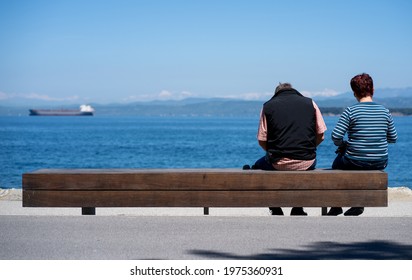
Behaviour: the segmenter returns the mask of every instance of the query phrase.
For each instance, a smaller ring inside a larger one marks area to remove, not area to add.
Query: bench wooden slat
[[[288,207],[292,206],[313,207],[329,207],[338,206],[345,207],[362,206],[366,207],[387,206],[387,191],[351,190],[319,191],[315,190],[311,191],[244,191],[240,192],[224,191],[159,191],[155,192],[149,191],[72,191],[68,192],[62,191],[47,191],[23,190],[23,206],[28,207],[261,207],[280,206]]]
[[[308,189],[312,190],[345,189],[354,190],[358,189],[387,190],[387,173],[380,171],[346,171],[338,170],[290,171],[273,171],[250,170],[246,171],[235,169],[122,169],[115,170],[111,169],[56,169],[48,170],[49,169],[23,174],[23,189],[30,190],[40,189],[45,190],[163,190],[279,190],[286,189],[303,190]]]

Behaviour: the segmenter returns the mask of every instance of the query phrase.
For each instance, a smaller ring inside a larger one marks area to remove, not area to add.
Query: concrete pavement
[[[280,259],[284,260],[311,259],[412,259],[412,217],[406,217],[281,217],[205,217],[123,216],[0,216],[0,233],[2,237],[0,243],[0,259],[31,259],[70,259],[74,260],[93,259],[117,259],[121,260],[168,259],[182,260],[195,259],[232,259],[236,260],[255,259]]]

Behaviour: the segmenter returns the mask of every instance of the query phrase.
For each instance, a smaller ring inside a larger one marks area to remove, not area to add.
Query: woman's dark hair
[[[373,96],[373,81],[369,74],[363,73],[358,75],[357,75],[351,79],[350,84],[352,89],[354,93],[357,97],[361,98],[369,96]]]

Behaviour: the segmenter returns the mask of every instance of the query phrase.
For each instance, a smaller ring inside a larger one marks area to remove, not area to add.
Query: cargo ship
[[[94,109],[89,105],[81,105],[79,109],[80,110],[60,109],[55,110],[47,109],[29,109],[30,114],[28,115],[33,116],[93,116],[94,112]]]

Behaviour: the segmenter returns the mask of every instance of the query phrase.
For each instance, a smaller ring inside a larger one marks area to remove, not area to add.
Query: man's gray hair
[[[276,87],[275,92],[275,94],[279,92],[280,90],[287,89],[291,89],[292,87],[293,86],[289,83],[278,83],[280,84]]]

